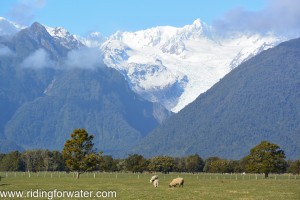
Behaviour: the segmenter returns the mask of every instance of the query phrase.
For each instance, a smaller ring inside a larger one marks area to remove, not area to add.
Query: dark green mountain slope
[[[11,50],[11,54],[4,56],[5,55],[0,56],[0,109],[1,113],[0,118],[0,141],[2,144],[0,147],[0,152],[6,152],[6,150],[11,148],[13,141],[5,141],[4,128],[6,124],[10,119],[19,106],[28,101],[30,101],[42,95],[44,90],[54,77],[54,70],[51,68],[44,68],[36,70],[29,68],[24,69],[21,65],[24,59],[42,47],[50,56],[58,59],[58,54],[66,55],[68,50],[53,40],[44,27],[38,23],[34,23],[31,27],[27,28],[8,38],[0,38],[0,47],[6,47]],[[18,146],[15,143],[14,146]],[[16,149],[22,149],[21,147]]]
[[[65,141],[69,138],[71,132],[76,128],[84,128],[95,135],[95,144],[98,149],[115,156],[127,156],[128,150],[162,121],[171,114],[162,107],[140,99],[136,94],[132,92],[123,77],[115,70],[100,65],[96,66],[63,66],[68,57],[68,50],[51,37],[42,25],[35,23],[30,27],[21,31],[9,39],[0,38],[0,45],[8,47],[14,54],[0,57],[0,107],[1,111],[0,120],[0,152],[6,152],[15,149],[33,149],[40,148],[61,150]],[[31,58],[32,66],[24,66],[25,61]],[[41,61],[41,68],[33,66]],[[48,65],[43,65],[44,61],[49,61]]]
[[[192,103],[177,114],[173,116],[162,125],[147,136],[134,151],[149,156],[164,154],[179,156],[190,154],[197,153],[204,157],[213,156],[218,156],[228,158],[240,158],[248,154],[250,149],[262,140],[267,140],[279,144],[285,151],[289,158],[299,158],[300,154],[300,39],[296,39],[281,44],[276,47],[263,52],[244,63],[232,71],[205,93],[201,95]]]
[[[38,148],[61,149],[64,143],[74,128],[86,128],[88,132],[95,134],[95,143],[97,148],[111,154],[118,155],[133,146],[147,133],[159,124],[153,115],[155,106],[151,103],[140,99],[132,92],[121,75],[117,71],[104,67],[93,70],[75,69],[68,71],[64,71],[55,77],[53,81],[47,89],[44,95],[32,101],[26,103],[19,108],[11,119],[6,125],[5,134],[8,139],[13,141],[25,148]]]

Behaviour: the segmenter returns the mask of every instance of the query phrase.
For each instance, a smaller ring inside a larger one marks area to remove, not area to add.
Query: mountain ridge
[[[120,71],[128,80],[134,91],[150,101],[159,102],[173,112],[177,112],[185,106],[190,103],[200,94],[204,92],[217,82],[226,74],[241,63],[262,51],[272,47],[284,39],[273,35],[264,35],[249,33],[235,33],[225,37],[221,37],[209,26],[199,20],[195,20],[193,24],[182,27],[161,26],[134,32],[118,32],[108,38],[103,44],[101,48],[104,56],[104,61],[107,65]],[[156,74],[152,72],[159,71],[160,73]]]
[[[51,36],[44,26],[36,22],[29,27],[23,29],[4,41],[0,41],[0,45],[5,46],[13,52],[13,56],[2,56],[0,63],[0,108],[6,115],[0,118],[0,143],[10,145],[1,146],[0,151],[5,152],[14,148],[19,150],[28,149],[44,148],[61,150],[70,133],[76,128],[85,128],[95,135],[95,145],[98,149],[117,156],[125,156],[126,152],[159,123],[171,115],[163,107],[144,100],[132,92],[124,78],[119,72],[100,63],[96,63],[92,66],[85,66],[92,63],[83,61],[91,59],[89,52],[79,51],[75,45],[71,50],[55,38]],[[67,63],[66,60],[81,55],[79,63]]]
[[[267,140],[276,143],[285,151],[288,158],[293,159],[299,158],[300,148],[299,132],[300,128],[300,103],[300,95],[298,89],[300,85],[300,64],[299,60],[300,56],[300,38],[282,43],[275,47],[263,52],[243,63],[229,73],[209,90],[199,96],[195,101],[173,116],[147,136],[135,150],[134,153],[142,153],[149,157],[156,155],[165,155],[180,156],[197,153],[204,157],[216,156],[234,159],[239,159],[246,155],[251,147],[263,140]]]
[[[160,26],[134,32],[123,32],[119,31],[105,39],[99,32],[94,32],[84,37],[71,34],[66,29],[59,27],[46,27],[49,34],[65,47],[69,49],[80,48],[84,46],[91,48],[99,48],[102,52],[105,64],[110,67],[117,69],[125,78],[133,91],[149,101],[158,103],[163,105],[169,110],[177,112],[197,98],[198,95],[204,92],[217,82],[226,74],[241,63],[262,51],[271,47],[287,39],[273,34],[261,35],[257,33],[235,32],[223,35],[214,30],[214,27],[208,25],[199,19],[196,19],[192,24],[181,27],[164,26]]]

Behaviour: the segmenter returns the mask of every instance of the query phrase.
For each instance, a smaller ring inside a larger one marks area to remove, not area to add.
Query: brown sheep
[[[182,178],[176,178],[174,179],[173,179],[169,185],[169,187],[176,187],[178,184],[180,188],[180,186],[183,187],[184,181],[184,179]]]

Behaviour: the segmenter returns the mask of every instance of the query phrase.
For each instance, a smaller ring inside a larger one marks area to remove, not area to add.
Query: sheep
[[[153,178],[150,179],[150,183],[151,183],[155,180],[159,178],[157,177],[159,176],[155,175],[151,177]]]
[[[173,179],[169,185],[169,187],[176,187],[178,184],[180,188],[180,186],[183,187],[184,181],[184,179],[182,178],[176,178],[174,179]]]
[[[159,179],[155,179],[153,182],[154,187],[158,187],[159,183]]]

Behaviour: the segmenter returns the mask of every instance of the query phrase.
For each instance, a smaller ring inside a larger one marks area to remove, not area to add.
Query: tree
[[[193,173],[198,172],[202,172],[204,167],[204,162],[201,157],[197,154],[193,155],[188,156],[185,160],[187,173],[188,172],[192,172]]]
[[[1,155],[3,156],[1,160],[0,167],[0,171],[24,171],[24,163],[22,161],[21,157],[21,153],[18,151],[14,151],[5,155]]]
[[[205,172],[210,172],[210,167],[212,162],[213,162],[220,159],[219,157],[210,157],[205,160],[205,164],[203,170]]]
[[[96,154],[95,150],[93,148],[94,145],[92,141],[93,141],[94,137],[93,135],[88,135],[88,134],[85,129],[75,129],[73,133],[71,135],[71,139],[66,141],[65,146],[64,144],[63,154],[64,160],[65,158],[66,165],[71,171],[75,171],[77,174],[76,178],[79,179],[80,174],[81,174],[87,171],[91,171],[96,169],[100,161],[100,155]]]
[[[186,169],[186,159],[185,157],[181,157],[179,158],[175,158],[175,168],[174,170],[178,172],[184,172],[188,171]]]
[[[159,172],[168,173],[174,170],[175,166],[175,162],[174,158],[167,156],[159,156],[151,158],[150,163],[148,167],[150,171],[155,171]]]
[[[114,157],[110,156],[107,155],[102,157],[102,162],[100,163],[100,167],[99,165],[101,171],[106,171],[106,172],[110,171],[111,172],[119,170],[117,168],[117,162],[112,158]]]
[[[125,161],[125,163],[127,170],[134,172],[132,173],[139,172],[143,172],[147,167],[148,163],[146,159],[141,155],[135,154],[131,155],[129,155],[129,156]]]
[[[223,159],[217,159],[219,160],[215,160],[211,162],[209,168],[209,172],[214,173],[226,173],[230,172],[230,161]]]
[[[63,157],[61,152],[57,151],[52,151],[51,154],[52,152],[52,157],[51,170],[54,171],[64,171],[65,169],[65,165]]]
[[[284,172],[286,166],[285,155],[284,151],[280,149],[280,147],[276,144],[271,143],[267,141],[262,141],[262,142],[253,148],[251,149],[250,153],[246,158],[246,170],[250,172],[260,173],[264,173],[266,179],[270,173],[274,172],[272,173],[278,172],[276,173]]]
[[[26,150],[22,155],[23,160],[25,164],[26,170],[27,171],[35,172],[40,171],[47,171],[46,167],[45,169],[45,165],[44,161],[47,160],[48,160],[49,157],[48,157],[47,153],[41,153],[46,150]]]
[[[296,174],[300,174],[300,160],[297,160],[293,161],[288,161],[288,167],[287,172],[289,173]]]

